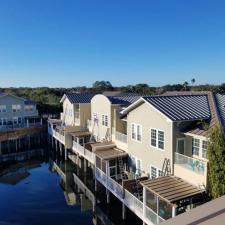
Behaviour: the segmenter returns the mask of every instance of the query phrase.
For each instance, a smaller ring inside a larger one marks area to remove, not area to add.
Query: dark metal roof
[[[180,178],[173,176],[164,176],[153,179],[142,181],[141,180],[140,184],[154,194],[158,196],[162,199],[168,202],[168,203],[175,204],[181,200],[182,200],[195,196],[199,194],[202,194],[203,191],[195,186],[187,182]]]
[[[164,114],[168,117],[173,121],[195,120],[204,119],[202,120],[209,119],[210,119],[211,115],[207,95],[182,95],[178,96],[159,96],[143,97],[146,101],[153,105],[153,106]]]
[[[143,96],[141,96],[136,94],[130,93],[124,93],[124,94],[113,96],[107,96],[107,97],[113,105],[114,104],[127,105],[131,104],[137,100]]]
[[[221,123],[223,126],[225,130],[225,94],[215,94],[216,105],[217,107],[217,111],[219,115]]]
[[[92,98],[93,98],[95,94],[91,93],[65,93],[65,95],[69,100],[72,103],[90,103]]]
[[[29,99],[24,99],[24,104],[27,105],[35,105],[35,102],[33,100]]]

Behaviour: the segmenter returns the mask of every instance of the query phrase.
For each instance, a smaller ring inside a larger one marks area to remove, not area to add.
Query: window
[[[150,145],[159,149],[164,150],[164,140],[165,138],[164,131],[160,131],[155,129],[151,129],[151,132],[150,137],[151,135]]]
[[[25,110],[26,112],[31,111],[33,111],[33,105],[25,105]]]
[[[135,140],[141,142],[142,138],[142,126],[137,124],[132,124],[131,127],[131,136],[132,140]]]
[[[162,176],[162,171],[158,168],[154,166],[151,166],[150,169],[150,178],[152,179]]]
[[[0,105],[0,113],[6,113],[7,112],[6,107],[6,105]]]
[[[204,141],[203,139],[202,144],[202,158],[208,159],[207,158],[207,151],[208,145],[208,141]]]
[[[158,131],[158,148],[163,149],[164,149],[164,132],[160,131]]]
[[[12,111],[15,112],[20,112],[21,110],[21,105],[12,105]]]
[[[108,126],[108,116],[106,115],[102,115],[102,125],[104,126]]]
[[[157,147],[156,142],[157,144],[157,140],[156,135],[157,131],[155,129],[151,129],[151,145],[155,147]]]
[[[199,156],[200,141],[199,139],[195,138],[193,138],[192,141],[192,154],[195,155]]]

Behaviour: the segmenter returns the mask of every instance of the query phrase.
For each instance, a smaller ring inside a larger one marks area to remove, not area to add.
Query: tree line
[[[168,91],[210,91],[219,92],[225,93],[225,83],[220,85],[212,85],[208,84],[204,85],[195,85],[195,79],[193,78],[190,83],[186,81],[182,84],[170,84],[158,87],[151,86],[145,83],[140,83],[135,85],[119,86],[114,86],[108,81],[95,81],[91,87],[84,86],[80,86],[69,88],[59,88],[39,87],[35,88],[25,87],[13,88],[15,87],[5,88],[0,88],[0,92],[4,92],[9,93],[22,97],[31,99],[36,102],[40,113],[43,114],[57,114],[61,111],[61,107],[59,102],[63,94],[67,92],[96,93],[101,93],[105,91],[119,91],[123,93],[136,93],[142,95],[158,95],[164,93]]]

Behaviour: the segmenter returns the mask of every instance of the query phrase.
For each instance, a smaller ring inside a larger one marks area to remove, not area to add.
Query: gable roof
[[[91,93],[65,93],[60,101],[61,102],[62,102],[66,99],[64,98],[68,98],[68,100],[71,101],[69,102],[73,104],[78,103],[90,103],[92,98],[93,98],[95,94]]]
[[[210,119],[211,115],[208,100],[206,95],[186,95],[178,96],[174,95],[176,96],[147,96],[143,97],[124,110],[122,112],[123,115],[126,115],[136,107],[145,102],[149,103],[151,105],[155,108],[160,112],[173,121],[178,121],[197,120],[201,119],[202,120]]]
[[[194,124],[182,131],[185,133],[194,134],[192,135],[208,136],[208,132],[210,129],[210,128],[214,127],[220,123],[219,112],[218,106],[216,102],[215,95],[217,95],[210,91],[172,91],[170,92],[166,92],[162,95],[168,96],[169,95],[175,96],[174,95],[178,96],[179,95],[191,95],[189,96],[196,95],[206,95],[208,99],[211,116],[210,120],[208,122],[209,127],[207,128],[205,128],[203,124]]]
[[[218,113],[220,120],[221,123],[224,129],[225,129],[225,94],[215,94],[215,100],[217,108]]]
[[[109,100],[111,103],[112,104],[128,105],[134,103],[136,101],[140,98],[141,98],[141,96],[136,94],[130,93],[123,93],[125,94],[121,94],[116,96],[106,96]]]
[[[0,92],[0,98],[3,97],[7,96],[11,96],[18,99],[23,100],[25,105],[35,105],[36,104],[33,100],[21,97],[11,94],[2,92]]]
[[[209,119],[211,115],[209,107],[208,100],[206,95],[184,95],[180,96],[161,96],[143,97],[143,100],[144,99],[164,114],[173,121],[195,120],[201,119],[206,120],[204,119]]]

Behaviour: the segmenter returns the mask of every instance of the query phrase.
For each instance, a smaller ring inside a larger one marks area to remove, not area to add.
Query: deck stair
[[[126,173],[125,172],[123,161],[122,157],[118,157],[118,163],[121,176],[121,179],[124,180],[128,179],[128,177]]]
[[[171,175],[171,170],[170,159],[165,158],[163,163],[162,172],[161,176],[166,176]]]

